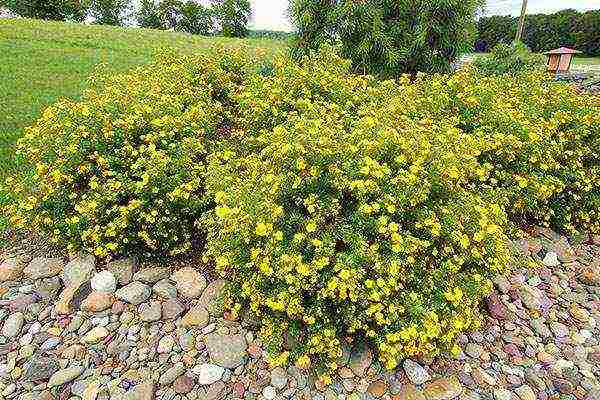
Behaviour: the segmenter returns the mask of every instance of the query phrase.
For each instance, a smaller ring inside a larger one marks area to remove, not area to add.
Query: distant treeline
[[[534,52],[541,52],[564,46],[574,48],[590,56],[600,56],[600,10],[581,12],[572,9],[568,9],[552,14],[543,14],[527,15],[522,41]],[[509,16],[492,16],[481,18],[478,22],[478,39],[475,45],[476,51],[483,52],[488,51],[498,43],[511,43],[514,39],[517,27],[518,18]]]

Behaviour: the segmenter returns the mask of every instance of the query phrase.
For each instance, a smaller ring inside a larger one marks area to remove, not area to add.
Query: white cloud
[[[600,9],[600,0],[528,0],[527,14],[544,13],[551,13],[569,8],[575,9],[580,11]],[[488,0],[486,7],[486,15],[519,15],[521,10],[522,0]]]

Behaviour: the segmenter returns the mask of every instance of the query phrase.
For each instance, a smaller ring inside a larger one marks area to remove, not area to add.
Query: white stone
[[[276,395],[276,389],[272,386],[266,386],[263,390],[262,394],[265,399],[267,400],[271,400],[275,399]]]
[[[198,378],[197,380],[200,385],[209,385],[214,383],[220,380],[225,372],[225,368],[214,364],[205,363],[195,366],[192,371]]]
[[[560,265],[560,263],[558,259],[557,253],[551,251],[546,254],[546,255],[543,260],[544,265],[550,267],[555,267]]]
[[[103,292],[110,293],[114,293],[117,288],[117,281],[114,275],[109,271],[105,270],[95,274],[91,280],[91,286],[93,291]]]

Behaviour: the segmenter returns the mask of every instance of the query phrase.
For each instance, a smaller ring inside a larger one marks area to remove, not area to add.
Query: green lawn
[[[86,86],[86,79],[99,63],[106,63],[108,72],[121,72],[137,65],[149,62],[156,51],[163,47],[170,47],[184,53],[206,52],[213,46],[261,48],[272,54],[286,48],[283,41],[263,39],[233,39],[218,37],[202,37],[173,32],[134,28],[119,28],[103,26],[89,26],[78,24],[21,19],[17,20],[0,20],[0,130],[0,180],[24,168],[13,156],[13,146],[23,129],[34,121],[44,107],[62,97],[77,98]],[[6,202],[10,192],[0,190],[0,206]],[[0,214],[0,230],[5,223]]]
[[[597,66],[600,67],[600,57],[575,57],[572,62],[572,66],[573,65]]]

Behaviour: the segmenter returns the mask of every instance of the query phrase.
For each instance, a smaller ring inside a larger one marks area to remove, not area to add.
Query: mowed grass
[[[596,66],[600,67],[600,57],[589,57],[577,56],[579,57],[574,57],[572,61],[572,65],[595,66]]]
[[[219,37],[204,37],[174,32],[135,28],[126,28],[43,21],[27,19],[0,20],[0,133],[0,181],[13,174],[25,172],[26,167],[14,156],[14,145],[24,128],[32,123],[46,106],[61,98],[77,99],[85,88],[88,77],[100,63],[105,64],[104,71],[111,73],[123,72],[133,67],[150,62],[153,56],[159,49],[167,47],[186,54],[210,51],[215,47],[261,49],[271,54],[284,51],[286,43],[278,40],[260,39],[234,39]],[[0,189],[0,207],[7,202],[10,195],[10,188]],[[0,213],[0,232],[6,222]]]

